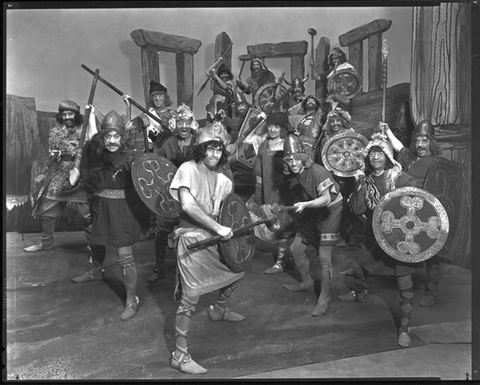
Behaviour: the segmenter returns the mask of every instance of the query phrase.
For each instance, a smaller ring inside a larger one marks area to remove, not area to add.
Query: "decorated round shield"
[[[354,175],[357,170],[364,168],[364,156],[363,152],[369,141],[367,138],[360,134],[355,132],[350,131],[334,135],[323,145],[321,157],[325,168],[338,176],[345,177],[350,177]]]
[[[424,261],[438,253],[446,242],[449,230],[449,223],[446,210],[435,196],[422,189],[411,187],[403,187],[386,194],[377,205],[373,213],[372,226],[375,237],[380,247],[390,256],[399,261],[413,263]]]
[[[340,94],[344,97],[350,99],[354,97],[361,91],[362,87],[362,78],[356,70],[352,68],[342,69],[337,71],[334,75],[329,78],[327,85],[328,92],[332,94],[336,93]]]
[[[255,248],[255,238],[253,228],[245,231],[239,232],[227,241],[220,241],[220,251],[228,267],[232,270],[238,272],[245,270],[252,260]],[[248,210],[241,198],[235,194],[230,194],[222,204],[220,212],[219,221],[223,226],[230,227],[234,230],[245,226],[251,224],[251,218]]]
[[[179,216],[177,202],[170,196],[169,189],[172,180],[177,170],[176,166],[172,162],[161,156],[151,153],[144,153],[135,158],[132,164],[132,179],[137,193],[148,208],[158,215],[169,218],[174,218]]]
[[[289,105],[288,95],[285,96],[281,101],[277,102],[276,91],[279,84],[272,82],[264,85],[259,88],[255,95],[254,102],[255,107],[259,109],[262,112],[268,113],[279,110],[282,106],[283,110],[287,110],[290,106]],[[288,89],[282,85],[279,93],[279,97],[288,92]]]

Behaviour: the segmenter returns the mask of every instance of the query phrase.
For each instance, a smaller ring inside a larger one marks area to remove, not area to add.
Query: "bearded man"
[[[247,78],[248,87],[243,84],[240,77],[237,78],[236,83],[239,88],[246,94],[248,95],[252,94],[252,104],[255,99],[255,95],[259,88],[268,83],[275,82],[276,78],[274,74],[267,68],[262,60],[258,57],[252,58],[250,63],[251,77]]]
[[[87,240],[89,236],[88,225],[90,221],[90,212],[84,190],[78,185],[79,179],[79,172],[74,166],[74,160],[77,152],[83,125],[83,117],[80,113],[80,106],[73,101],[65,100],[60,103],[56,117],[57,125],[50,130],[48,142],[49,146],[49,166],[45,173],[38,176],[36,180],[41,181],[42,185],[36,197],[36,203],[33,216],[39,215],[41,219],[42,235],[41,240],[33,245],[23,248],[27,252],[36,252],[50,249],[53,244],[56,219],[63,214],[68,203],[74,205],[85,221]],[[96,127],[94,115],[90,113],[90,119],[85,138],[87,142],[96,132]]]
[[[141,239],[141,226],[145,227],[150,218],[150,214],[135,191],[131,175],[131,169],[132,163],[138,153],[129,147],[126,138],[124,119],[113,109],[104,118],[101,124],[101,131],[91,139],[91,148],[86,149],[81,165],[81,173],[87,189],[92,199],[92,229],[91,242],[92,262],[90,270],[83,274],[71,280],[76,283],[83,283],[102,280],[102,268],[106,255],[106,246],[112,246],[116,248],[116,261],[121,268],[126,291],[125,309],[119,317],[123,320],[128,320],[136,314],[139,306],[139,299],[136,294],[137,284],[137,270],[133,255],[133,245]]]
[[[181,301],[176,314],[175,325],[176,348],[171,357],[171,367],[187,374],[199,374],[206,373],[207,369],[196,363],[188,353],[187,340],[191,319],[199,300],[200,295],[218,290],[217,302],[207,310],[207,316],[210,321],[240,322],[246,318],[242,315],[232,312],[227,307],[227,302],[238,285],[238,281],[244,276],[244,272],[234,272],[222,262],[218,244],[188,250],[188,245],[219,234],[225,241],[233,236],[232,229],[221,225],[218,221],[221,204],[233,190],[233,183],[231,177],[227,176],[227,155],[226,151],[227,135],[225,128],[218,122],[207,126],[199,132],[193,154],[193,159],[184,163],[179,167],[170,187],[170,195],[180,203],[180,226],[175,232],[177,259],[177,278],[176,293],[179,293],[181,284]]]
[[[313,95],[309,95],[304,98],[299,107],[296,111],[292,109],[289,110],[289,120],[290,124],[304,145],[305,149],[308,153],[312,160],[316,160],[317,156],[315,156],[314,152],[318,139],[320,136],[325,119],[325,114],[321,107],[320,101]]]
[[[404,147],[402,143],[395,136],[388,126],[384,125],[386,134],[393,145],[394,150],[398,153],[398,160],[404,171],[415,179],[416,187],[423,188],[429,172],[433,169],[433,165],[441,154],[442,150],[440,146],[435,139],[434,134],[434,128],[432,124],[429,120],[422,120],[416,127],[412,134],[412,142],[409,148]],[[426,294],[420,301],[420,305],[426,307],[430,307],[435,305],[438,299],[438,288],[440,276],[440,261],[438,256],[434,256],[425,261],[425,265],[427,272],[427,277]]]
[[[161,84],[153,80],[150,83],[150,98],[148,108],[149,113],[158,118],[159,122],[144,113],[135,118],[130,121],[131,111],[131,104],[128,95],[123,95],[123,99],[127,106],[127,116],[128,116],[126,128],[127,133],[133,129],[141,130],[146,129],[150,149],[153,148],[153,145],[159,136],[163,139],[168,138],[171,134],[172,130],[169,126],[169,122],[172,117],[172,110],[169,108],[172,104],[167,88]]]

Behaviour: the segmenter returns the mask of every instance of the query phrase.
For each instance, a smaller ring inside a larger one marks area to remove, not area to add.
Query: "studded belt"
[[[121,189],[122,190],[105,189],[95,194],[97,196],[110,199],[125,199],[126,197],[125,190]]]

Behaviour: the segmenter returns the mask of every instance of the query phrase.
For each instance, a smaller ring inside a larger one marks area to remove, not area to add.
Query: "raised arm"
[[[398,138],[396,138],[396,137],[390,129],[387,123],[379,123],[384,127],[384,131],[388,138],[391,142],[393,147],[396,152],[400,152],[404,147],[404,146]]]

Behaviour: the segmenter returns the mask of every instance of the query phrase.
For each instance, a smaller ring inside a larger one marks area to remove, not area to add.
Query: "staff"
[[[385,123],[386,107],[386,100],[387,78],[387,58],[389,51],[389,49],[387,39],[384,39],[382,45],[382,55],[383,59],[382,74],[382,87],[383,91],[382,104],[382,115],[381,119],[382,123]],[[384,132],[383,124],[381,127],[382,134],[386,134]]]
[[[157,122],[161,124],[162,124],[162,121],[156,116],[151,113],[131,98],[129,98],[130,101],[132,105],[133,105],[147,115]],[[115,92],[121,96],[125,95],[124,94],[123,92],[104,79],[100,76],[98,76],[98,80],[102,82]],[[94,75],[94,71],[82,64],[81,67],[93,75]]]
[[[85,140],[91,110],[89,107],[85,112],[83,128],[82,129],[80,138],[75,157],[74,163],[74,167],[79,170],[81,160],[83,152],[83,147]],[[96,88],[96,86],[100,70],[96,69],[94,75],[89,96],[88,98],[87,105],[92,105]]]

